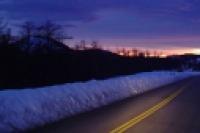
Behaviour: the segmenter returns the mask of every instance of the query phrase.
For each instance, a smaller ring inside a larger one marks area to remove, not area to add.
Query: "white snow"
[[[122,77],[99,81],[94,80],[83,83],[75,83],[52,86],[34,89],[14,90],[10,90],[0,91],[0,132],[4,132],[23,131],[27,129],[36,127],[48,123],[83,112],[91,110],[98,107],[112,103],[116,101],[124,99],[144,92],[188,77],[198,74],[199,73],[185,72],[148,72],[144,73],[140,73],[135,75]]]

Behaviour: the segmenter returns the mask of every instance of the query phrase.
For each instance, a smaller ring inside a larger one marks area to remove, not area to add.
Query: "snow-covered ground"
[[[10,90],[0,91],[0,132],[4,132],[21,131],[48,123],[83,112],[105,105],[109,104],[116,101],[139,94],[144,92],[179,80],[198,74],[199,73],[185,72],[148,72],[144,73],[140,73],[135,75],[127,76],[105,80],[99,81],[94,80],[83,83],[76,83],[53,86],[34,89],[14,90]]]

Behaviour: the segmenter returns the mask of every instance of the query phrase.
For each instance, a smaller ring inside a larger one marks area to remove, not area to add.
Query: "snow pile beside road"
[[[109,104],[116,101],[139,94],[152,89],[157,88],[170,83],[192,76],[199,73],[185,72],[147,72],[130,76],[126,76],[122,77],[99,81],[94,80],[84,83],[76,83],[60,85],[40,88],[34,89],[14,90],[10,90],[0,91],[0,131],[3,132],[21,131],[48,123],[83,112],[105,105]]]

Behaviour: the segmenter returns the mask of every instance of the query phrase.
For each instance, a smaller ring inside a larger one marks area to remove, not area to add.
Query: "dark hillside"
[[[64,46],[60,49],[55,49],[55,46],[51,49],[50,47],[43,47],[49,44],[40,44],[36,51],[35,50],[30,53],[29,50],[22,50],[21,48],[22,44],[13,44],[11,45],[4,45],[0,47],[0,63],[1,61],[0,70],[0,88],[16,88],[33,87],[49,85],[80,81],[86,81],[92,79],[103,79],[121,75],[133,74],[139,72],[158,70],[171,70],[179,68],[181,63],[177,59],[169,58],[164,59],[158,58],[150,58],[138,57],[132,58],[128,57],[124,57],[114,54],[110,52],[98,49],[82,50],[73,50],[62,44]],[[53,45],[58,45],[55,41]],[[59,46],[61,45],[59,42]]]

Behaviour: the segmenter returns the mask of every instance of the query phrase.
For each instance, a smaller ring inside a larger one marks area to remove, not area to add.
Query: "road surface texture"
[[[189,78],[167,86],[148,92],[144,94],[115,103],[90,112],[85,113],[69,118],[60,121],[34,130],[31,132],[46,133],[124,133],[122,132],[131,133],[200,133],[200,75],[195,77]]]

